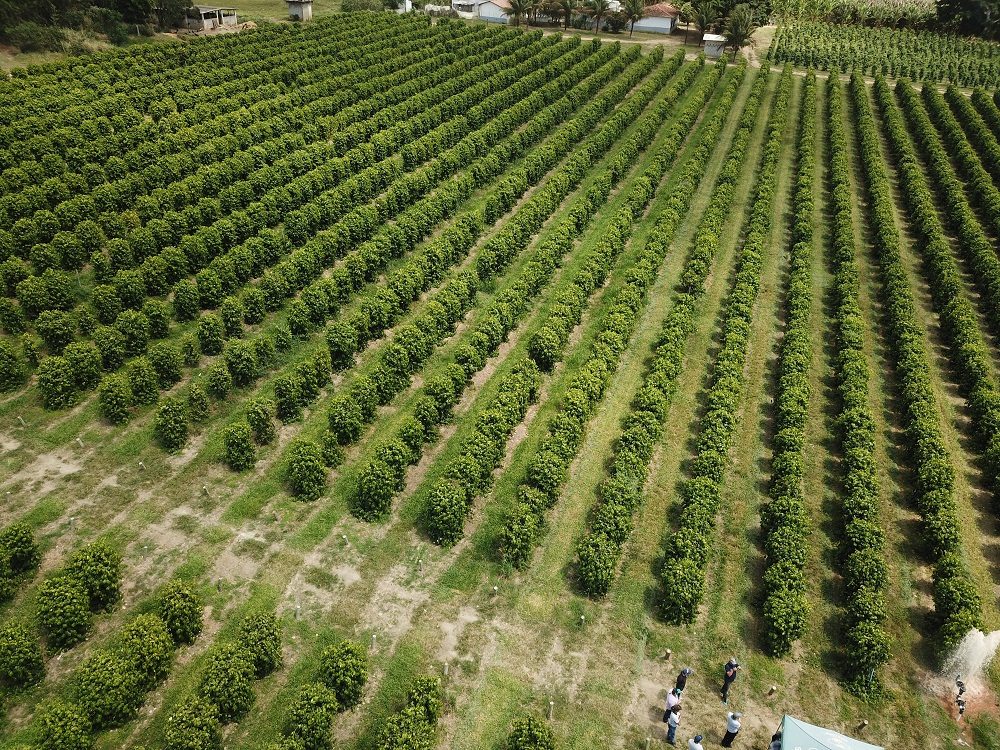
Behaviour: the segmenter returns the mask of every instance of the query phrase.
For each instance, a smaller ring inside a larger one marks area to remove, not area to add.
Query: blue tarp
[[[826,728],[814,726],[785,714],[782,723],[782,750],[884,750],[884,748],[851,738]]]

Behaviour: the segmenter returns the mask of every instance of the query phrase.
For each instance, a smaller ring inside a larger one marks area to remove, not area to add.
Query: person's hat
[[[733,714],[733,718],[737,719],[741,718],[743,714],[740,712],[734,712]]]
[[[698,743],[702,742],[703,738],[703,736],[699,734],[700,735],[695,736],[694,740],[697,744]]]

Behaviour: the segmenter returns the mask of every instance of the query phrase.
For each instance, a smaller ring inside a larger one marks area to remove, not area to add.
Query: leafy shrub
[[[131,407],[136,403],[134,398],[129,380],[125,373],[115,373],[104,378],[99,386],[99,403],[101,415],[109,422],[113,424],[122,424],[129,420]]]
[[[252,433],[250,425],[246,422],[237,422],[225,428],[223,435],[226,453],[226,462],[233,471],[243,471],[253,467],[256,461],[255,449],[252,440]]]
[[[202,630],[202,614],[203,604],[200,597],[184,582],[175,579],[167,584],[157,600],[157,613],[164,623],[175,644],[179,645],[193,643]]]
[[[198,689],[199,697],[217,708],[219,721],[224,724],[237,720],[248,712],[254,700],[253,685],[254,667],[244,650],[234,644],[226,644],[215,649],[203,674]]]
[[[65,37],[63,30],[54,26],[43,25],[32,21],[23,21],[9,27],[6,31],[5,36],[10,43],[24,52],[56,51],[61,50]]]
[[[133,398],[136,404],[143,405],[155,404],[159,397],[159,379],[156,371],[148,358],[143,356],[130,361],[126,368],[126,373]]]
[[[239,642],[249,657],[253,666],[256,677],[260,678],[270,674],[282,664],[281,639],[281,626],[273,612],[249,616],[240,625]]]
[[[222,321],[216,314],[206,314],[200,318],[198,323],[197,334],[201,352],[207,355],[216,355],[222,352],[225,335],[225,329]]]
[[[123,336],[126,353],[130,356],[136,356],[144,353],[149,343],[150,331],[149,322],[142,313],[132,310],[125,310],[117,317],[114,326]]]
[[[43,406],[47,409],[52,410],[69,408],[76,403],[78,396],[77,387],[70,364],[63,356],[52,356],[44,359],[39,365],[37,373],[37,383],[42,399]]]
[[[101,326],[94,332],[94,342],[101,354],[103,367],[107,371],[113,371],[121,367],[126,358],[126,346],[124,336],[118,329],[108,326]]]
[[[249,404],[246,417],[252,430],[255,442],[261,445],[269,444],[275,439],[277,434],[272,416],[275,410],[274,404],[267,399],[256,399]]]
[[[147,692],[167,676],[175,646],[174,642],[162,618],[154,614],[141,614],[124,626],[117,640],[117,649],[138,674],[142,691]]]
[[[160,406],[155,417],[153,426],[154,436],[161,447],[168,451],[177,451],[188,441],[188,417],[186,404],[177,398],[167,398]]]
[[[73,341],[75,325],[73,319],[68,313],[52,310],[44,310],[37,318],[35,324],[36,330],[50,351],[57,354],[61,354],[67,345]]]
[[[241,339],[228,341],[224,349],[224,359],[226,366],[229,371],[236,386],[241,387],[251,384],[257,376],[258,364],[255,349],[250,343]]]
[[[15,390],[23,384],[27,376],[27,366],[14,344],[6,339],[0,339],[0,392],[7,392]]]
[[[38,625],[50,647],[59,651],[67,649],[82,641],[89,631],[91,624],[91,612],[88,593],[82,583],[73,577],[63,576],[44,581],[38,591]]]
[[[37,719],[39,742],[39,750],[89,750],[92,746],[91,725],[85,714],[77,706],[61,701],[52,701],[39,710]]]
[[[301,377],[297,374],[282,375],[274,381],[277,417],[285,424],[296,421],[301,417],[301,409],[303,402],[303,382]]]
[[[290,738],[298,742],[303,750],[325,750],[331,747],[331,729],[333,720],[338,708],[337,700],[334,692],[321,683],[309,683],[302,687],[292,702],[287,714],[285,732]]]
[[[290,449],[290,460],[288,468],[288,480],[293,494],[301,499],[312,501],[319,499],[326,487],[327,471],[323,461],[321,447],[310,440],[298,439],[292,445]]]
[[[320,656],[319,680],[334,692],[341,709],[353,708],[360,702],[368,675],[368,658],[364,647],[354,642],[345,640],[325,649]]]
[[[188,392],[187,401],[190,422],[199,423],[207,419],[210,411],[210,404],[208,395],[205,390],[198,383],[192,384]]]
[[[0,557],[8,562],[12,573],[24,573],[36,569],[39,564],[41,556],[30,527],[23,523],[13,523],[4,528],[0,533]]]
[[[555,750],[555,742],[552,730],[544,721],[532,715],[528,715],[515,721],[507,741],[507,750]]]
[[[44,664],[40,645],[24,626],[13,623],[0,626],[0,683],[12,688],[21,688],[38,683],[44,677]]]
[[[77,551],[70,559],[67,565],[67,572],[81,582],[87,592],[91,607],[98,611],[110,609],[119,599],[122,573],[122,560],[121,553],[106,542],[99,541],[90,544]]]
[[[388,465],[385,461],[373,460],[362,469],[358,481],[358,492],[354,512],[361,518],[367,520],[375,520],[386,515],[390,511],[392,499],[397,491],[397,480],[400,472]]]
[[[215,398],[219,400],[225,399],[232,390],[233,386],[233,378],[225,364],[218,361],[209,368],[207,378],[207,385],[209,393]]]
[[[187,700],[168,717],[165,732],[166,750],[222,750],[222,732],[216,708],[210,703],[201,699]]]
[[[165,389],[180,381],[182,376],[182,355],[175,345],[164,342],[153,345],[149,350],[147,358],[156,374],[160,388]]]
[[[333,368],[337,370],[343,370],[352,364],[354,355],[358,348],[358,337],[356,329],[348,323],[339,321],[328,325],[326,332],[326,340]]]
[[[101,730],[120,726],[134,718],[144,699],[141,675],[122,654],[109,651],[99,651],[87,659],[73,676],[71,691],[75,701],[84,711],[94,730]]]
[[[63,354],[70,368],[76,387],[82,391],[93,389],[99,383],[103,364],[100,352],[94,344],[87,342],[77,342],[68,344]]]

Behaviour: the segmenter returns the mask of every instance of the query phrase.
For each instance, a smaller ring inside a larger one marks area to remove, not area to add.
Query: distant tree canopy
[[[959,33],[980,36],[992,39],[1000,39],[1000,0],[936,0],[938,18],[940,23],[945,29]]]
[[[70,28],[94,28],[105,33],[104,27],[113,22],[131,24],[146,24],[154,15],[154,0],[0,0],[0,33],[7,34],[20,24],[33,23],[45,26],[58,26]],[[167,5],[175,5],[168,0]]]

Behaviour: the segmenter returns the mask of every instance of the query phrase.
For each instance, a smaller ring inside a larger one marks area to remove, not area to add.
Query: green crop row
[[[813,193],[815,149],[816,76],[810,71],[806,79],[800,108],[796,150],[796,172],[792,195],[792,221],[789,275],[785,305],[786,325],[779,352],[774,445],[769,501],[760,511],[766,562],[763,577],[763,612],[765,644],[772,655],[785,655],[804,632],[807,612],[805,574],[806,542],[809,532],[803,498],[802,451],[811,390],[808,375],[812,354],[810,338],[811,300],[811,261],[814,230],[814,210]]]
[[[712,368],[711,383],[707,392],[707,408],[700,421],[695,458],[689,475],[682,484],[679,522],[666,543],[663,567],[660,572],[663,588],[660,611],[670,623],[691,623],[704,596],[704,577],[721,500],[721,490],[729,447],[739,418],[745,379],[744,372],[756,299],[759,291],[763,257],[771,227],[775,188],[783,133],[788,112],[792,83],[791,69],[787,66],[780,79],[770,113],[745,237],[738,258],[734,284],[723,304],[722,344]]]

